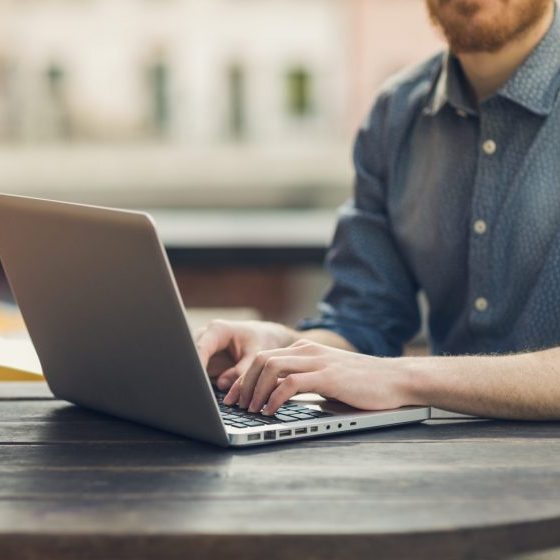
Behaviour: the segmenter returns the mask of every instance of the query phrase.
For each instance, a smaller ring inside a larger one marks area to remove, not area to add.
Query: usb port
[[[275,431],[265,431],[264,434],[264,440],[274,440],[276,439],[276,435]]]
[[[255,433],[257,434],[249,434],[248,437],[248,441],[253,441],[260,440],[261,436],[259,433]]]
[[[356,422],[352,422],[351,421],[350,426],[356,426],[357,423]]]
[[[292,432],[290,431],[292,430],[281,430],[283,431],[279,431],[279,436],[282,437],[290,436]]]
[[[307,432],[307,428],[299,428],[294,430],[294,434],[297,435],[306,434]]]
[[[310,428],[310,432],[318,432],[318,428],[317,426],[313,426]]]

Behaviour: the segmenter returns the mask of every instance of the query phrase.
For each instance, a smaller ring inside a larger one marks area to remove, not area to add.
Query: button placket
[[[492,268],[489,238],[489,220],[495,210],[495,199],[493,186],[499,178],[499,139],[497,133],[498,127],[493,125],[493,114],[491,105],[480,110],[479,131],[479,150],[471,210],[472,219],[471,224],[469,258],[469,299],[471,308],[470,321],[472,328],[483,327],[489,324],[491,313],[491,280]]]

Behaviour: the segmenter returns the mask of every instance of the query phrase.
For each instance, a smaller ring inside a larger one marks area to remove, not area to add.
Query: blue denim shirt
[[[339,333],[365,354],[387,356],[401,355],[403,344],[419,330],[418,291],[425,292],[429,306],[429,332],[433,354],[506,353],[560,345],[560,108],[558,97],[560,86],[560,19],[557,13],[549,32],[507,83],[493,96],[478,106],[473,103],[459,61],[449,53],[440,54],[422,65],[398,76],[385,86],[357,137],[354,152],[356,179],[353,197],[340,211],[337,229],[326,263],[334,282],[320,305],[321,317],[303,322],[300,329],[323,328]]]

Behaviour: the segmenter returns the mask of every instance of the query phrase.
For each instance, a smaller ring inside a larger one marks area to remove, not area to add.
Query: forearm
[[[560,347],[549,350],[523,354],[500,356],[433,357],[421,358],[404,358],[402,363],[410,398],[416,404],[424,404],[452,411],[480,416],[510,419],[543,420],[560,420]]]

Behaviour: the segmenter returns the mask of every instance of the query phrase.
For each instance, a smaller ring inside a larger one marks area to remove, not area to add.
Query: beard
[[[442,31],[453,53],[497,52],[507,44],[518,39],[535,26],[547,12],[552,0],[427,0],[427,5],[430,17],[435,26]]]

